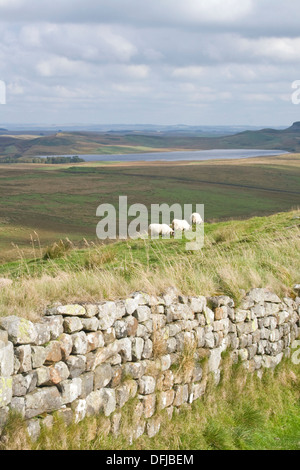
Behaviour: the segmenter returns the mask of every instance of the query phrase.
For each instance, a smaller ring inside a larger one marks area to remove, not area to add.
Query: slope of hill
[[[290,127],[284,130],[265,129],[258,131],[247,131],[228,137],[220,138],[220,144],[224,144],[228,148],[232,148],[232,146],[239,148],[257,148],[275,150],[285,150],[291,152],[296,152],[300,147],[300,122],[296,122]]]
[[[48,305],[58,300],[62,302],[89,302],[124,297],[135,291],[144,291],[158,295],[168,287],[173,286],[186,295],[206,295],[225,294],[235,298],[237,303],[243,295],[242,289],[247,291],[254,287],[267,287],[282,296],[292,293],[291,287],[299,282],[300,249],[299,210],[266,217],[257,217],[242,221],[232,221],[209,224],[205,224],[205,243],[203,249],[191,252],[186,250],[186,239],[153,240],[136,239],[104,244],[85,243],[85,247],[71,249],[72,245],[67,239],[64,244],[60,241],[43,251],[36,239],[33,244],[30,259],[24,259],[0,265],[0,278],[11,278],[14,284],[1,289],[0,304],[0,315],[18,315],[32,319]]]

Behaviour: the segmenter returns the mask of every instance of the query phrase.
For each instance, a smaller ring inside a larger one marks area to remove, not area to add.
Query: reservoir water
[[[148,162],[155,161],[167,161],[171,162],[178,161],[196,161],[237,159],[264,156],[275,156],[289,153],[285,151],[246,149],[214,149],[212,150],[184,151],[156,152],[150,153],[126,154],[102,155],[81,155],[77,154],[69,155],[49,155],[49,157],[59,157],[57,156],[70,157],[76,155],[88,162],[93,162],[97,161],[110,162],[118,161],[131,162],[144,161]],[[48,156],[44,156],[41,158],[45,158]]]

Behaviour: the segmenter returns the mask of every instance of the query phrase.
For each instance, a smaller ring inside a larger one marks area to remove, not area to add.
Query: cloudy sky
[[[274,126],[287,125],[300,119],[300,107],[291,103],[292,82],[300,79],[300,2],[295,0],[48,0],[0,0],[0,79],[7,84],[7,105],[0,105],[0,122],[57,124],[78,123],[135,123],[211,125],[251,125]]]

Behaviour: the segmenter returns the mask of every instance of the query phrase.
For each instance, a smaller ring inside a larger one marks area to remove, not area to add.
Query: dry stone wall
[[[51,426],[54,411],[68,423],[82,421],[85,417],[103,413],[110,421],[111,432],[118,433],[122,417],[122,408],[132,398],[136,398],[133,427],[130,431],[133,440],[145,432],[153,437],[159,430],[161,424],[159,410],[166,410],[169,417],[184,404],[193,402],[205,393],[208,374],[214,374],[216,383],[219,379],[223,352],[229,350],[233,361],[241,360],[249,371],[256,371],[259,375],[264,368],[274,368],[290,351],[291,344],[300,334],[300,299],[298,287],[295,298],[281,298],[265,289],[253,289],[245,297],[237,309],[232,299],[226,296],[210,297],[187,297],[179,295],[172,289],[157,299],[144,293],[135,293],[126,300],[108,301],[97,304],[67,305],[56,305],[46,310],[41,320],[37,324],[15,316],[0,318],[0,434],[4,429],[11,409],[23,416],[26,421],[29,434],[33,439],[37,438],[42,425]]]

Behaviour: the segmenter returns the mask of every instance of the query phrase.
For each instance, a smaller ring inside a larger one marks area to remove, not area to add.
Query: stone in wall
[[[158,433],[161,425],[159,412],[165,409],[170,419],[176,410],[202,397],[206,390],[207,374],[213,373],[217,383],[222,365],[222,353],[229,348],[234,361],[240,359],[248,371],[260,373],[263,368],[275,368],[289,352],[291,345],[300,334],[300,287],[296,292],[297,297],[281,299],[269,290],[256,288],[251,290],[237,308],[228,296],[192,297],[182,296],[174,288],[157,298],[137,291],[128,299],[95,304],[55,305],[47,309],[43,318],[37,324],[13,316],[0,319],[0,433],[12,409],[27,419],[27,430],[32,439],[36,439],[42,426],[53,426],[53,411],[68,424],[74,421],[78,423],[86,417],[101,413],[105,415],[108,423],[107,430],[116,435],[120,432],[123,407],[132,399],[137,400],[130,437],[134,439],[146,432],[151,438]],[[207,357],[207,367],[203,368],[196,362],[203,357]]]
[[[36,338],[37,340],[38,334],[35,325],[31,322],[25,319],[20,318],[15,316],[6,317],[0,318],[0,328],[4,329],[7,333],[10,341],[12,341],[15,345],[30,344],[35,344]]]

